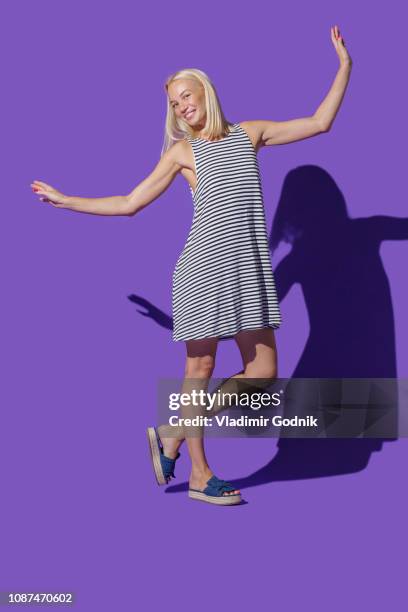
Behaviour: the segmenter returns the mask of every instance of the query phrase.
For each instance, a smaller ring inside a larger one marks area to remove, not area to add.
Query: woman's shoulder
[[[243,121],[236,122],[236,124],[247,132],[250,133],[256,133],[257,121],[245,121],[247,120]]]
[[[236,124],[246,133],[252,144],[255,150],[258,151],[260,146],[260,136],[259,123],[261,122],[255,121],[241,121]]]
[[[187,138],[183,138],[173,142],[168,148],[166,152],[167,154],[172,156],[177,155],[189,149],[189,144]]]
[[[191,167],[191,147],[186,137],[182,139],[178,140],[168,149],[167,153],[176,163],[182,167]]]

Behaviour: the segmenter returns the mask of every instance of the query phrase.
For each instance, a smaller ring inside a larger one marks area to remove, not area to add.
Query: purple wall
[[[349,89],[330,133],[289,145],[264,148],[259,153],[268,229],[272,224],[278,204],[288,196],[281,189],[290,170],[310,164],[328,172],[344,197],[349,218],[361,220],[344,240],[336,229],[320,223],[315,198],[293,177],[299,215],[309,208],[317,220],[316,252],[302,260],[303,287],[295,281],[281,303],[283,325],[276,333],[280,376],[408,376],[406,261],[408,250],[403,220],[406,215],[406,22],[402,3],[298,2],[205,3],[65,2],[15,2],[2,8],[3,106],[3,218],[0,241],[4,266],[2,308],[2,565],[0,591],[75,591],[78,611],[133,610],[142,599],[145,609],[207,610],[209,605],[241,609],[268,602],[282,610],[341,610],[348,609],[401,610],[403,540],[407,509],[400,481],[406,478],[407,440],[381,444],[360,439],[316,446],[276,446],[276,440],[209,440],[208,453],[214,472],[241,485],[247,504],[230,510],[195,503],[187,498],[188,461],[185,447],[174,485],[167,494],[154,483],[145,438],[145,427],[154,424],[157,378],[183,376],[185,345],[171,341],[171,330],[139,312],[141,298],[171,316],[171,274],[190,227],[193,209],[188,186],[180,175],[163,196],[133,218],[95,216],[60,210],[39,202],[30,189],[30,181],[40,179],[71,195],[98,197],[127,193],[147,175],[160,158],[165,112],[164,79],[183,66],[203,69],[215,83],[227,118],[234,122],[257,119],[283,120],[312,114],[326,95],[337,70],[337,57],[330,38],[330,27],[338,23],[354,62]],[[332,274],[349,268],[350,284],[339,287],[339,300],[319,315],[326,327],[343,333],[323,338],[309,327],[313,314],[304,299],[305,290],[314,302],[325,289],[328,271],[318,266],[334,253]],[[215,376],[229,376],[242,368],[235,343],[220,342]],[[290,249],[282,244],[271,259],[275,270]],[[377,214],[397,219],[386,224],[366,220]]]

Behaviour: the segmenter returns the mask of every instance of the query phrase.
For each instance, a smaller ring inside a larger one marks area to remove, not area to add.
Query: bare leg
[[[239,348],[243,364],[243,370],[224,380],[213,392],[220,391],[220,396],[224,393],[234,393],[248,387],[240,387],[235,383],[236,379],[259,379],[259,384],[258,388],[269,385],[271,381],[277,377],[278,363],[276,342],[273,328],[261,328],[253,330],[245,330],[238,333],[234,338]],[[210,416],[221,412],[228,407],[227,405],[215,403],[211,411],[207,413]]]
[[[233,393],[237,391],[237,386],[234,382],[235,379],[263,379],[265,386],[269,385],[271,380],[277,378],[278,363],[276,342],[273,328],[260,328],[260,329],[240,331],[234,338],[240,351],[243,364],[243,370],[224,381],[217,389],[222,393]],[[215,404],[210,416],[223,410],[227,406]]]
[[[235,391],[233,380],[237,378],[252,378],[269,379],[277,377],[277,350],[273,328],[262,328],[254,330],[245,330],[238,333],[234,338],[239,348],[243,363],[243,370],[227,379],[219,388],[221,393]],[[206,390],[214,368],[216,352],[218,342],[217,338],[211,339],[187,341],[187,357],[184,382],[182,392],[188,393],[192,388]],[[202,437],[185,437],[183,428],[180,428],[179,435],[174,437],[174,427],[171,428],[173,437],[166,437],[167,426],[161,426],[158,431],[163,444],[164,454],[174,459],[182,442],[186,439],[192,463],[190,482],[192,488],[203,489],[206,483],[213,473],[210,469],[205,455],[204,446]],[[226,407],[215,405],[212,414],[216,413]],[[201,379],[202,383],[197,380],[195,387],[189,379]],[[232,494],[240,491],[236,490]]]
[[[215,359],[218,342],[218,337],[199,340],[191,340],[186,342],[187,354],[185,373],[185,378],[181,393],[190,393],[193,389],[206,391],[215,365]],[[190,431],[187,436],[180,431],[180,437],[165,438],[166,428],[162,426],[158,430],[162,441],[164,454],[170,457],[175,456],[182,442],[186,440],[192,464],[192,468],[189,483],[191,488],[203,490],[206,486],[213,473],[209,466],[205,453],[202,432],[202,428],[197,428],[193,435]],[[225,492],[224,495],[231,495],[239,493],[239,489],[229,492]],[[194,414],[200,413],[194,407]]]

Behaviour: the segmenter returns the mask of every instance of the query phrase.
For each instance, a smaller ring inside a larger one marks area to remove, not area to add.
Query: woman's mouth
[[[193,115],[195,112],[195,110],[191,110],[193,111],[189,111],[185,116],[186,119],[190,119]]]

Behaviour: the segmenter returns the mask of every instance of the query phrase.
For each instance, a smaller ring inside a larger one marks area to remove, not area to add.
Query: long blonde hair
[[[206,123],[202,133],[206,139],[211,140],[221,138],[225,136],[232,131],[232,123],[226,120],[215,88],[207,74],[198,69],[189,68],[177,71],[168,77],[164,85],[167,101],[167,110],[166,114],[164,143],[161,152],[161,156],[176,142],[183,139],[188,135],[193,137],[194,135],[189,126],[184,122],[176,117],[168,96],[168,86],[174,81],[182,78],[189,79],[193,79],[199,82],[204,89],[205,94],[206,114]]]

